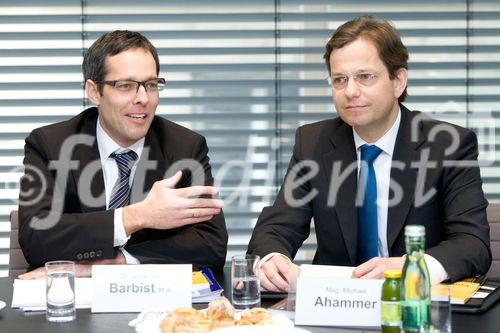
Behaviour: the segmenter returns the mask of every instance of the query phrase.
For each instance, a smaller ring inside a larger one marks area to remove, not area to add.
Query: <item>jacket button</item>
[[[88,259],[89,257],[89,253],[87,252],[86,251],[83,255],[84,259]]]
[[[95,258],[96,254],[95,251],[90,251],[89,255],[91,259],[92,258]]]
[[[82,260],[83,259],[83,255],[80,253],[79,252],[76,256],[77,260]]]
[[[96,253],[96,257],[101,257],[102,255],[102,250],[97,250]]]

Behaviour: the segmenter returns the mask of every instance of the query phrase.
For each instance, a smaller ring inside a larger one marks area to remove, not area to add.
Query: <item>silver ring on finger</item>
[[[196,209],[193,208],[191,211],[192,212],[192,216],[190,217],[195,218],[196,216]]]

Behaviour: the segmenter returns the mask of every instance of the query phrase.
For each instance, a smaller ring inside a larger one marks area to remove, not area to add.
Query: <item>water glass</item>
[[[286,310],[290,312],[295,312],[296,302],[297,279],[297,278],[298,277],[294,277],[291,281],[288,281],[289,285],[289,288],[287,298],[286,297],[287,302],[286,306]]]
[[[46,276],[46,304],[47,308],[46,313],[47,320],[50,322],[66,322],[74,320],[76,317],[75,304],[75,264],[71,261],[52,261],[45,264]]]
[[[430,311],[431,319],[431,325],[434,333],[451,333],[451,311],[450,294],[450,290],[449,285],[440,284],[432,286],[431,291],[431,307]]]
[[[231,264],[231,270],[232,302],[235,308],[238,309],[260,306],[260,285],[258,265],[260,258],[258,255],[237,255],[232,257]]]

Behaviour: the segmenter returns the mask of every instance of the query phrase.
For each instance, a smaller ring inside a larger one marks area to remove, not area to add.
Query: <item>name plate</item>
[[[93,297],[92,306],[92,312],[139,312],[147,310],[156,311],[167,311],[179,307],[191,307],[192,265],[93,265],[92,270]]]
[[[299,325],[324,326],[376,327],[381,325],[380,305],[382,280],[343,279],[318,277],[299,277],[297,281],[295,324]]]

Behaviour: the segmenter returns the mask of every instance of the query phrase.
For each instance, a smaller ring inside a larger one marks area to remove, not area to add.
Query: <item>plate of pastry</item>
[[[207,308],[200,310],[192,308],[178,308],[172,311],[166,312],[143,312],[135,319],[130,322],[129,326],[134,326],[137,333],[209,333],[249,333],[253,332],[270,333],[279,333],[283,332],[298,333],[302,333],[311,332],[304,329],[296,328],[291,320],[283,315],[272,315],[267,309],[259,308],[246,309],[242,311],[237,311],[226,298],[222,297],[209,303]]]
[[[265,325],[261,326],[257,325],[252,326],[236,326],[220,328],[214,330],[208,331],[211,333],[311,333],[311,331],[296,327],[288,327]]]

